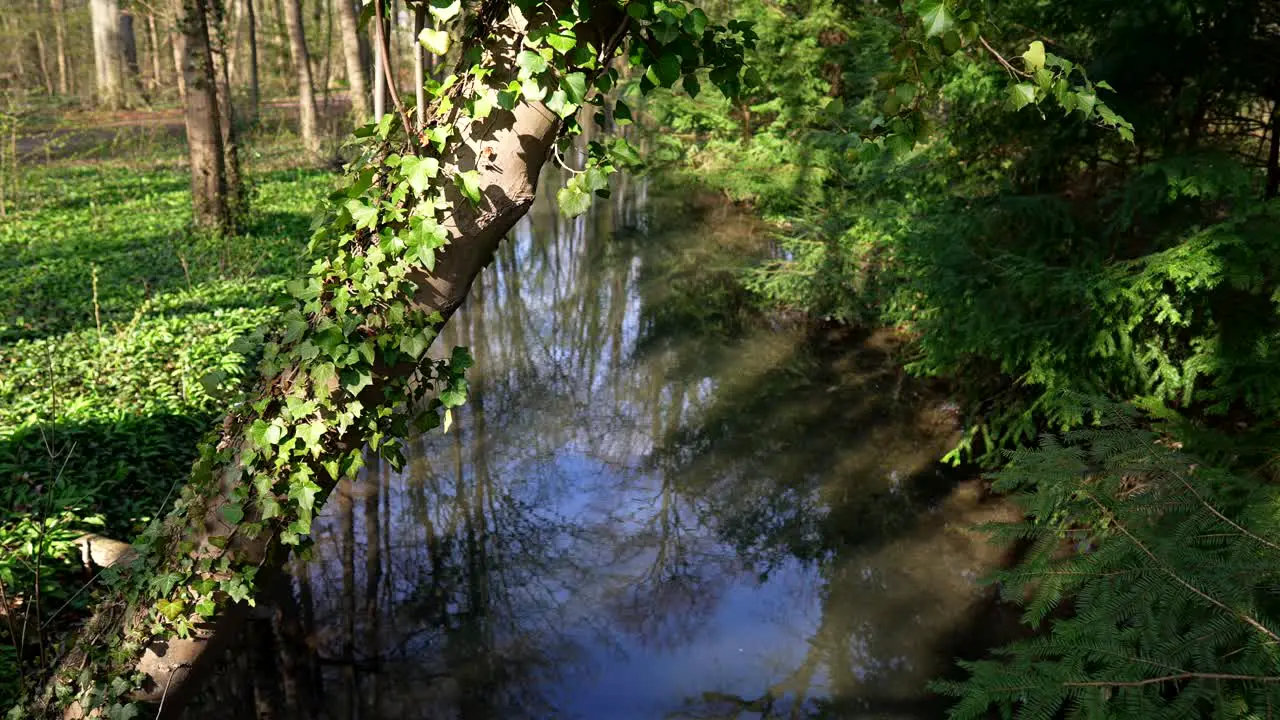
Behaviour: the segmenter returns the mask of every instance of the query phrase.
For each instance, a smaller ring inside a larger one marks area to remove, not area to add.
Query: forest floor
[[[0,707],[17,690],[17,648],[30,657],[54,653],[58,629],[77,617],[87,597],[76,593],[90,577],[72,541],[87,530],[125,539],[158,514],[176,482],[187,476],[199,437],[210,428],[223,404],[200,381],[215,370],[242,373],[246,358],[226,350],[236,338],[264,322],[281,300],[285,282],[300,271],[312,215],[332,185],[332,170],[299,164],[301,146],[284,119],[268,119],[247,136],[243,158],[251,199],[242,234],[233,238],[190,231],[189,176],[181,134],[153,134],[128,124],[104,143],[104,128],[94,127],[35,162],[22,163],[10,181],[6,213],[0,217],[0,472],[11,481],[0,484],[0,578],[6,601],[0,604]]]

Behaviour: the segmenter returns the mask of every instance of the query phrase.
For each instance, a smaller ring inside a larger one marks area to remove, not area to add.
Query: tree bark
[[[427,11],[426,7],[419,5],[414,8],[414,22],[412,35],[414,80],[416,109],[416,117],[419,128],[425,124],[426,97],[425,82],[425,61],[426,49],[416,40],[426,25]]]
[[[157,29],[155,13],[150,11],[147,15],[148,35],[150,44],[151,56],[152,83],[151,87],[153,92],[159,91],[164,84],[164,78],[161,59],[162,45]]]
[[[1264,198],[1269,200],[1280,197],[1280,98],[1273,103],[1270,120],[1270,142],[1267,166],[1267,177]]]
[[[136,101],[136,97],[140,89],[140,72],[136,36],[134,28],[134,16],[129,8],[119,14],[119,38],[123,80],[124,102],[129,105],[131,100]]]
[[[369,25],[374,51],[373,88],[373,117],[375,121],[380,120],[386,111],[387,95],[388,90],[386,81],[387,73],[383,66],[386,59],[384,53],[379,50],[380,45],[377,19],[370,21]],[[384,20],[382,24],[382,33],[388,33],[390,28]],[[374,2],[386,4],[386,0],[371,0]]]
[[[70,74],[71,70],[66,48],[66,24],[64,8],[64,0],[51,0],[51,8],[54,20],[55,38],[55,47],[57,56],[58,72],[58,90],[61,95],[68,95],[71,91]]]
[[[187,97],[187,88],[185,67],[186,63],[186,36],[181,26],[184,15],[183,0],[170,0],[170,8],[172,15],[168,31],[173,58],[176,82],[180,100],[185,104]]]
[[[353,0],[336,0],[341,31],[345,66],[350,88],[350,97],[352,108],[358,122],[362,123],[368,120],[370,115],[369,90],[361,41],[363,37],[358,28],[358,21]]]
[[[541,103],[520,102],[510,111],[497,109],[484,121],[457,120],[458,139],[441,157],[441,176],[477,171],[483,198],[478,206],[471,205],[452,181],[440,185],[454,208],[442,223],[451,239],[431,272],[415,268],[400,287],[411,293],[394,298],[425,313],[438,312],[445,322],[463,302],[476,276],[492,259],[502,239],[533,204],[542,165],[549,157],[562,124],[560,118]],[[285,555],[277,527],[269,520],[262,533],[231,533],[220,512],[244,492],[252,492],[254,478],[241,472],[237,458],[203,471],[204,480],[184,490],[175,510],[166,518],[158,536],[165,538],[133,565],[136,581],[177,571],[184,564],[213,553],[228,560],[232,567],[278,567]],[[245,603],[225,603],[205,631],[189,638],[151,638],[134,668],[149,678],[136,700],[156,702],[165,697],[165,709],[176,715],[218,658],[218,651],[245,615]],[[130,607],[122,599],[104,598],[77,645],[63,660],[61,676],[75,678],[89,648],[108,637],[126,637],[131,629],[145,633],[153,609],[148,603]],[[517,78],[516,56],[522,46],[528,23],[518,12],[503,10],[501,15],[478,24],[473,44],[485,38],[483,63],[494,71],[486,82],[503,86]],[[413,363],[373,362],[371,383],[357,398],[367,410],[403,403],[403,397],[383,395],[387,381],[408,378],[418,369]],[[619,36],[626,17],[602,7],[595,10],[590,26],[580,28],[579,36],[602,48]],[[216,124],[216,113],[199,88],[208,85],[207,75],[197,75],[193,68],[189,84],[191,118]],[[219,445],[232,451],[246,447],[245,431],[233,414],[224,426]],[[328,450],[334,458],[364,446],[366,439],[351,429]],[[258,392],[265,395],[283,379],[308,370],[299,363],[259,382]],[[98,663],[88,671],[100,681],[128,669]],[[336,485],[323,471],[314,477],[321,485],[320,502]],[[198,49],[207,47],[207,38],[193,31],[189,43]],[[185,0],[197,13],[203,10],[206,0]],[[254,521],[258,511],[248,502],[245,522]],[[455,92],[468,92],[472,81],[466,81]],[[217,132],[205,135],[208,143],[217,143]]]
[[[227,203],[227,188],[214,63],[208,29],[208,0],[184,0],[182,22],[185,50],[183,69],[186,82],[186,124],[192,180],[193,220],[198,227],[220,230],[230,227],[230,215]]]
[[[114,110],[123,105],[123,62],[121,50],[120,27],[120,13],[117,0],[90,0],[90,5],[97,98],[101,105]]]
[[[213,68],[219,120],[219,130],[226,190],[225,194],[229,223],[223,230],[234,231],[235,222],[244,214],[246,198],[242,185],[229,72],[225,9],[224,0],[207,0],[207,24]]]
[[[257,24],[254,0],[245,0],[245,9],[248,27],[248,41],[250,65],[249,74],[250,106],[249,116],[252,121],[256,121],[259,115],[260,97],[259,74],[259,61],[257,35]]]
[[[308,153],[314,156],[319,154],[320,144],[317,128],[317,114],[310,60],[307,47],[300,0],[285,0],[285,12],[290,42],[290,49],[298,83],[300,130],[304,145]]]
[[[36,41],[38,58],[42,81],[48,95],[54,95],[54,82],[48,62],[46,44],[44,38],[44,31],[38,25],[34,32],[34,36]]]

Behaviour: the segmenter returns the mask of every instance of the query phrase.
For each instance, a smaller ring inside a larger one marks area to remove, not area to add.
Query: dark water
[[[578,221],[561,220],[545,198],[507,242],[436,350],[468,345],[477,360],[470,403],[454,415],[452,430],[413,439],[408,466],[400,473],[374,464],[359,482],[339,489],[326,505],[310,560],[295,562],[274,622],[259,622],[249,682],[223,691],[216,715],[239,703],[252,715],[351,718],[740,718],[775,717],[935,718],[943,712],[923,687],[959,654],[982,644],[990,603],[973,581],[1003,556],[968,526],[1009,512],[940,469],[937,459],[954,437],[953,421],[935,396],[902,377],[886,335],[835,336],[743,318],[725,270],[763,243],[758,227],[739,214],[668,197],[650,198],[642,186],[623,190]]]

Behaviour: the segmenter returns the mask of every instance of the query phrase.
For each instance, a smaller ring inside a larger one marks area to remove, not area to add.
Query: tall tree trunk
[[[47,52],[43,29],[37,25],[34,33],[37,49],[38,58],[42,81],[48,95],[54,95],[54,81],[50,69],[47,56]]]
[[[186,80],[186,124],[192,179],[193,218],[197,226],[218,230],[230,227],[230,215],[227,203],[227,189],[214,64],[208,28],[208,0],[183,0],[182,28],[185,41],[184,73]]]
[[[125,101],[128,105],[131,100],[135,100],[141,87],[140,80],[140,69],[136,37],[134,26],[134,17],[131,9],[126,9],[119,14],[119,27],[120,49],[125,97]]]
[[[380,120],[386,111],[387,91],[388,91],[386,79],[387,73],[383,66],[386,60],[385,53],[381,52],[377,25],[377,19],[369,21],[369,30],[373,39],[374,57],[373,82],[373,120]],[[390,32],[388,23],[382,22],[383,32]],[[372,0],[376,3],[382,3],[386,7],[386,0]]]
[[[426,7],[420,5],[414,8],[414,20],[412,36],[414,80],[416,111],[416,117],[419,128],[425,124],[426,99],[425,82],[425,62],[426,50],[417,39],[426,25],[427,11]]]
[[[358,29],[358,21],[353,0],[336,0],[340,25],[345,66],[350,88],[350,96],[353,112],[360,123],[367,121],[370,115],[369,96],[365,62],[363,56],[361,40],[363,36]]]
[[[150,11],[147,15],[148,35],[151,47],[152,87],[153,92],[159,92],[164,85],[164,79],[163,66],[161,58],[163,47],[157,28],[155,13]]]
[[[207,24],[217,98],[223,167],[226,189],[226,202],[230,223],[225,229],[234,230],[235,223],[243,215],[246,196],[243,189],[241,176],[228,65],[226,39],[228,35],[225,28],[226,17],[224,0],[205,0],[207,4]]]
[[[91,16],[96,85],[96,94],[99,104],[112,109],[123,106],[123,75],[120,33],[120,14],[117,0],[89,0]]]
[[[170,0],[170,7],[172,15],[168,33],[174,62],[175,74],[180,101],[185,104],[187,99],[186,64],[186,36],[182,28],[184,13],[183,0]]]
[[[256,121],[259,114],[260,95],[259,76],[259,60],[257,36],[257,24],[254,0],[245,0],[245,9],[248,28],[249,66],[249,85],[250,105],[249,116],[252,121]]]
[[[55,47],[57,55],[58,73],[58,90],[61,95],[68,95],[72,90],[70,79],[71,69],[66,47],[66,24],[64,8],[64,0],[51,0],[51,8],[54,20],[55,38]]]
[[[291,54],[297,77],[299,93],[299,110],[301,135],[307,152],[314,156],[319,154],[320,144],[317,129],[317,114],[309,54],[306,43],[300,0],[285,0],[285,11],[290,43]]]
[[[1268,157],[1266,187],[1264,197],[1269,200],[1280,197],[1280,98],[1273,103],[1270,120],[1270,143]]]

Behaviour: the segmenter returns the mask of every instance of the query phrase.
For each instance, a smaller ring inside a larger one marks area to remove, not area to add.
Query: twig
[[[1109,510],[1103,503],[1091,494],[1085,495],[1106,515],[1111,519],[1117,529],[1132,542],[1167,575],[1177,583],[1209,603],[1233,616],[1267,636],[1274,642],[1280,643],[1280,637],[1257,620],[1243,612],[1229,607],[1221,601],[1209,595],[1181,577],[1156,556],[1149,548],[1130,532],[1114,513]]]
[[[993,55],[1002,66],[1011,73],[1026,78],[1032,77],[1029,73],[1016,68],[989,44],[985,37],[979,35],[979,39],[981,43],[989,53]]]
[[[562,168],[576,175],[585,173],[585,171],[577,170],[567,165],[563,158],[558,142],[554,144],[554,156],[557,162]]]
[[[1190,482],[1176,472],[1171,472],[1195,497],[1201,503],[1215,516],[1245,536],[1273,550],[1280,551],[1280,546],[1256,535],[1228,518],[1214,507],[1192,486]]]
[[[1062,683],[1067,687],[1137,687],[1167,682],[1193,679],[1232,680],[1267,683],[1274,682],[1280,682],[1280,676],[1267,676],[1215,673],[1184,672],[1136,681],[1092,681],[1070,682]]]
[[[10,638],[15,650],[19,674],[22,687],[25,690],[27,686],[27,680],[24,665],[22,661],[22,648],[18,645],[19,641],[7,597],[4,584],[2,578],[0,578],[0,608],[4,613],[8,627]]]
[[[382,60],[381,64],[390,96],[403,125],[409,146],[416,149],[415,137],[407,114],[400,98],[393,75],[390,68],[388,39],[384,23],[383,0],[374,0],[377,29],[378,50]]]

